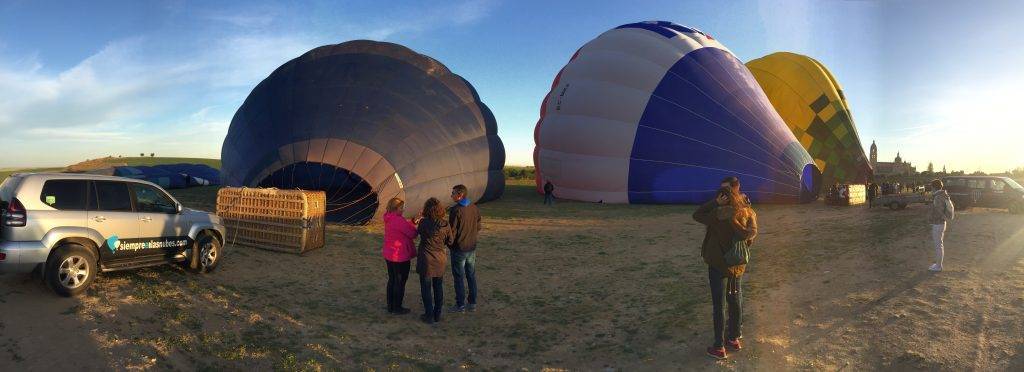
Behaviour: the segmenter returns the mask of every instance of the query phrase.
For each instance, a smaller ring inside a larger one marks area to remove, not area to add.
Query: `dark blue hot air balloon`
[[[818,196],[820,173],[812,160],[779,116],[748,69],[728,49],[703,31],[667,22],[643,22],[624,25],[605,32],[579,49],[557,76],[541,107],[541,117],[535,131],[535,159],[538,187],[552,181],[557,197],[587,201],[621,203],[699,203],[712,199],[721,179],[728,176],[740,177],[744,191],[753,202],[788,202],[811,201]]]
[[[282,65],[253,90],[233,118],[222,149],[222,174],[225,185],[252,186],[322,190],[327,194],[327,220],[361,225],[381,213],[390,197],[400,197],[407,201],[407,211],[416,211],[428,197],[446,198],[454,185],[463,184],[469,188],[471,200],[481,202],[499,198],[503,191],[504,148],[498,136],[495,118],[470,84],[437,61],[398,44],[360,40],[316,48]]]

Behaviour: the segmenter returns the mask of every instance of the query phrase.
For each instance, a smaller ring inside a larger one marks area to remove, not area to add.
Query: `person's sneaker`
[[[942,266],[936,263],[937,264],[934,264],[929,267],[929,271],[935,272],[939,272],[942,271]]]
[[[467,310],[465,305],[461,306],[457,306],[457,305],[449,308],[448,311],[450,313],[461,313]]]
[[[411,309],[407,308],[399,308],[399,309],[391,311],[391,314],[396,315],[402,315],[409,314],[411,311]]]
[[[742,349],[742,347],[740,339],[733,339],[731,340],[726,340],[725,343],[725,347],[730,351],[738,351]]]
[[[435,322],[434,317],[430,315],[426,314],[423,314],[419,317],[421,321],[427,324],[434,324]]]
[[[726,348],[722,347],[708,347],[706,351],[708,355],[714,358],[719,359],[723,359],[727,358]]]
[[[472,304],[472,303],[467,305],[466,310],[468,312],[475,312],[477,307],[476,304]]]

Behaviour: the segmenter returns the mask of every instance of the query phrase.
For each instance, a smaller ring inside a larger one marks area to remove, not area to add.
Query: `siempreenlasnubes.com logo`
[[[187,246],[188,242],[187,239],[167,240],[132,242],[120,241],[115,235],[107,239],[108,247],[112,252],[120,250],[121,251],[135,251],[147,249],[178,248]]]

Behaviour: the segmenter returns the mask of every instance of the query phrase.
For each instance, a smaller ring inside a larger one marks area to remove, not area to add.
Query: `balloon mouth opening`
[[[821,173],[815,164],[807,164],[803,169],[801,176],[801,186],[800,199],[801,203],[808,203],[817,200],[821,186]]]
[[[325,221],[353,225],[364,225],[371,221],[379,206],[378,195],[367,181],[352,171],[332,165],[312,162],[300,162],[283,167],[260,181],[259,187],[274,187],[282,189],[298,189],[314,191],[324,191],[326,196],[326,208]]]

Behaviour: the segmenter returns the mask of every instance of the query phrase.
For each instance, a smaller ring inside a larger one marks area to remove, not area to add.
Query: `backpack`
[[[734,238],[731,246],[723,255],[726,266],[729,267],[748,264],[750,257],[750,250],[745,240]]]

